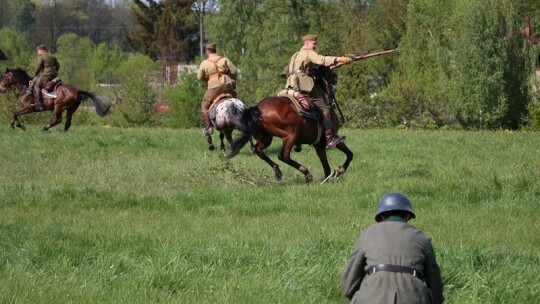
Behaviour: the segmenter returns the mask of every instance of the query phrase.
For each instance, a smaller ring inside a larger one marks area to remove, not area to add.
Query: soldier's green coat
[[[444,302],[443,291],[443,284],[440,271],[430,239],[422,231],[403,221],[387,221],[374,224],[363,231],[350,256],[347,265],[341,275],[341,288],[343,295],[350,299],[352,303],[398,303],[402,304],[411,303],[419,304],[428,303],[440,303]],[[387,264],[404,266],[416,269],[424,279],[424,281],[407,273],[400,273],[380,271],[374,274],[366,274],[376,264]]]
[[[51,79],[57,77],[60,66],[55,56],[47,52],[43,52],[38,58],[38,65],[35,72],[34,77],[41,76],[47,76],[51,78]]]

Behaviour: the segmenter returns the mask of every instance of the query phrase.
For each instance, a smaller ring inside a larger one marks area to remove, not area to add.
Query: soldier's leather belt
[[[228,74],[224,72],[218,72],[208,75],[208,79],[209,79],[223,75],[224,75]]]
[[[403,266],[386,264],[379,264],[369,269],[369,274],[373,274],[380,271],[394,272],[401,273],[406,273],[410,274],[415,277],[420,278],[420,276],[419,272],[412,268]]]

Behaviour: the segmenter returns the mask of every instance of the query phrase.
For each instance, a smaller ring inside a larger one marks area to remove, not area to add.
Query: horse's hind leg
[[[224,152],[225,148],[224,143],[224,137],[232,146],[233,138],[232,140],[232,135],[233,129],[225,129],[220,132],[221,146],[221,148]]]
[[[62,111],[55,110],[55,114],[53,119],[49,124],[45,125],[42,129],[42,131],[47,131],[54,126],[62,122]]]
[[[206,134],[208,146],[209,151],[210,150],[211,151],[215,150],[215,147],[212,142],[212,138],[210,134],[208,134],[207,136]]]
[[[77,108],[78,107],[73,107],[75,108],[69,108],[67,111],[66,116],[66,120],[64,128],[65,133],[67,131],[68,131],[71,125],[72,117]]]
[[[308,168],[302,165],[290,158],[291,151],[296,139],[292,140],[288,138],[283,138],[283,145],[279,155],[278,158],[282,161],[298,170],[302,173],[304,174],[305,180],[310,183],[313,179],[313,177]]]
[[[278,165],[273,161],[264,153],[264,149],[270,145],[272,140],[272,137],[268,137],[266,141],[257,141],[255,145],[252,148],[253,153],[254,153],[271,166],[274,172],[274,176],[276,180],[276,181],[280,181],[282,178],[282,173]]]

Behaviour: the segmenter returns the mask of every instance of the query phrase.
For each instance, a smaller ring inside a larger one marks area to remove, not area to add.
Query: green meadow
[[[324,175],[313,148],[308,146],[292,156],[311,170],[315,181],[307,185],[302,174],[277,160],[281,140],[276,139],[267,152],[283,169],[283,181],[276,182],[270,167],[247,149],[228,161],[222,151],[208,151],[200,129],[124,129],[74,124],[66,134],[59,125],[47,133],[40,132],[41,125],[29,125],[27,131],[9,131],[6,121],[0,131],[0,303],[348,303],[340,294],[339,278],[348,256],[361,231],[373,223],[378,199],[388,191],[402,191],[411,198],[418,218],[410,222],[431,237],[443,275],[447,303],[540,303],[540,132],[481,131],[477,132],[448,131],[342,130],[355,157],[348,171],[342,177],[320,185]],[[333,169],[344,161],[344,155],[335,149],[328,152]]]

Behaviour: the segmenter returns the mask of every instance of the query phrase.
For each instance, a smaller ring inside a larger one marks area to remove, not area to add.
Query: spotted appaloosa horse
[[[210,107],[210,119],[213,127],[219,131],[220,143],[220,149],[225,152],[224,137],[231,145],[233,141],[232,137],[232,133],[243,113],[245,106],[242,101],[236,98],[228,97],[230,98],[225,98],[218,101]],[[206,135],[209,150],[214,150],[215,148],[213,144],[211,135]]]
[[[80,90],[73,86],[68,84],[60,84],[55,89],[55,95],[44,94],[44,104],[41,106],[35,106],[36,99],[28,89],[28,84],[31,79],[29,75],[23,70],[19,68],[7,69],[0,77],[0,93],[6,93],[9,88],[16,87],[19,93],[19,102],[22,106],[21,110],[15,112],[10,122],[10,129],[12,130],[16,127],[26,130],[19,120],[19,116],[31,113],[45,111],[54,111],[54,116],[52,120],[41,129],[45,131],[62,122],[62,113],[66,110],[66,119],[64,131],[67,131],[70,127],[73,114],[78,108],[84,98],[90,98],[94,103],[97,115],[104,116],[109,112],[110,107],[104,105],[100,99],[92,93]]]
[[[282,173],[278,165],[263,152],[271,144],[273,137],[280,137],[283,145],[277,158],[303,173],[306,181],[311,182],[313,177],[308,168],[291,159],[291,151],[293,147],[302,144],[310,144],[314,147],[322,165],[325,177],[324,182],[330,178],[334,178],[346,172],[349,165],[353,158],[353,154],[343,141],[335,147],[346,155],[346,161],[332,173],[326,154],[326,139],[321,121],[305,117],[299,114],[289,99],[282,97],[268,97],[260,101],[258,105],[245,110],[238,124],[238,128],[241,132],[241,136],[232,143],[232,149],[228,158],[234,157],[252,136],[257,141],[251,150],[272,167],[276,180],[281,180]],[[316,79],[320,88],[324,90],[330,100],[334,99],[335,84],[337,83],[337,76],[328,67],[319,67],[319,75]],[[332,117],[335,121],[335,126],[339,127],[339,122],[336,114],[332,111]]]

